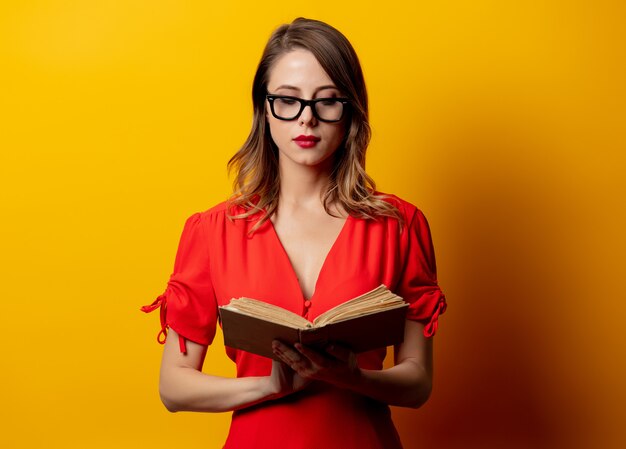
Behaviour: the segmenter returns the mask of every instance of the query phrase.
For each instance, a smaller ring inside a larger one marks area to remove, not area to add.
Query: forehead
[[[311,52],[303,49],[296,49],[284,54],[278,58],[269,71],[268,90],[274,90],[281,86],[290,86],[298,88],[300,90],[314,90],[322,86],[334,85],[332,80],[325,71]]]

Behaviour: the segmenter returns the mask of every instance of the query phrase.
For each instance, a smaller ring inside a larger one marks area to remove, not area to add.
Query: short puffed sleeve
[[[445,297],[438,285],[437,281],[435,255],[428,223],[422,212],[415,207],[410,215],[408,213],[405,232],[402,239],[403,247],[403,268],[395,292],[402,297],[409,303],[407,318],[425,324],[424,335],[429,338],[434,335],[438,327],[438,317],[445,312],[447,306]]]
[[[150,312],[160,307],[161,329],[157,337],[158,342],[164,344],[168,328],[173,329],[180,337],[179,343],[182,352],[186,352],[185,339],[204,345],[210,345],[215,335],[217,319],[217,306],[210,275],[209,256],[209,250],[205,226],[202,214],[196,213],[187,219],[179,243],[174,265],[174,269],[167,284],[166,290],[150,305],[140,308],[145,312]]]

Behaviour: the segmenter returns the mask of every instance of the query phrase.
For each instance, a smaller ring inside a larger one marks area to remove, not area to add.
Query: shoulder
[[[228,201],[223,201],[203,211],[194,212],[185,219],[185,228],[190,228],[203,227],[211,223],[215,223],[217,221],[225,219],[228,211]]]
[[[424,215],[420,209],[412,203],[394,194],[393,194],[378,191],[374,192],[377,197],[387,202],[397,208],[405,221],[405,223],[410,223],[416,218],[420,219],[424,219]]]
[[[227,218],[247,212],[246,208],[233,202],[229,200],[225,200],[215,205],[204,211],[196,213],[203,218],[207,218],[223,217]]]
[[[230,200],[225,200],[203,211],[194,213],[187,218],[186,226],[191,226],[200,227],[212,233],[219,229],[224,230],[238,228],[246,228],[251,220],[237,220],[237,216],[246,212],[245,208],[239,205],[233,204]]]
[[[216,219],[225,218],[230,215],[238,213],[240,208],[233,206],[226,200],[216,204],[205,210],[193,213],[188,219],[188,220],[192,219],[196,221],[212,221]]]
[[[201,212],[199,212],[195,215],[199,215],[201,218],[206,219],[225,215],[228,211],[228,205],[229,207],[228,201],[223,201]]]

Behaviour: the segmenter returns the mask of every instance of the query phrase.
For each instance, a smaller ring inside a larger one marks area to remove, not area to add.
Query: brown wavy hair
[[[233,219],[246,218],[261,212],[261,219],[252,229],[255,230],[271,217],[278,207],[280,184],[278,165],[278,150],[271,137],[266,117],[266,97],[270,71],[277,59],[295,49],[304,49],[311,52],[344,96],[350,100],[348,119],[350,123],[343,141],[333,156],[333,166],[328,184],[322,194],[322,201],[326,212],[334,216],[330,206],[338,202],[349,215],[361,218],[374,219],[381,216],[389,216],[402,220],[397,208],[385,200],[383,195],[376,194],[374,180],[365,172],[365,157],[371,134],[368,118],[368,97],[360,62],[352,46],[345,36],[333,27],[323,22],[311,19],[297,18],[292,23],[282,25],[273,32],[264,50],[254,78],[252,91],[253,109],[253,123],[249,136],[241,148],[228,162],[228,173],[234,172],[233,193],[229,199],[230,206],[241,206],[246,212],[228,216]]]

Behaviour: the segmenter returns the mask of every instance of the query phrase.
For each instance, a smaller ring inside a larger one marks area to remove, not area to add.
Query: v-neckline
[[[315,281],[313,293],[310,298],[306,298],[299,281],[297,274],[289,256],[277,232],[273,222],[269,219],[266,221],[268,222],[275,240],[282,252],[284,260],[289,268],[291,273],[293,281],[294,279],[302,301],[312,301],[318,291],[318,286],[329,260],[345,232],[349,222],[351,221],[352,217],[348,215],[334,241],[325,256]]]

